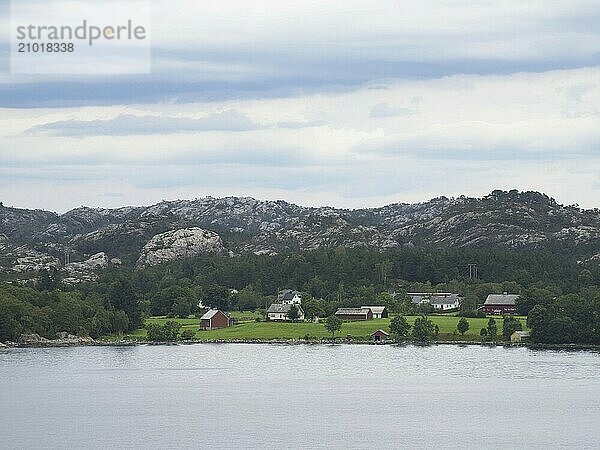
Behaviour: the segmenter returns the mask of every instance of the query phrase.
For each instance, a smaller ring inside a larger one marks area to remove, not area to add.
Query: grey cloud
[[[326,123],[323,121],[290,121],[286,122],[281,122],[277,123],[277,128],[298,129],[321,126]]]
[[[266,141],[229,142],[206,150],[201,142],[188,144],[188,148],[170,152],[168,148],[156,155],[132,154],[121,152],[119,158],[115,158],[113,153],[100,151],[82,152],[67,151],[63,153],[59,150],[49,151],[35,159],[15,157],[8,144],[4,145],[0,140],[0,168],[9,171],[11,175],[34,173],[43,177],[45,173],[51,173],[51,179],[57,173],[73,169],[74,173],[80,174],[85,178],[88,172],[103,173],[105,167],[117,168],[126,167],[137,167],[140,171],[152,170],[152,167],[213,165],[217,164],[243,166],[261,166],[271,168],[275,171],[279,168],[292,167],[303,167],[318,164],[305,150],[298,146],[286,144],[276,144]],[[82,173],[81,168],[86,168]]]
[[[187,186],[195,186],[208,189],[219,188],[227,188],[246,189],[252,187],[275,189],[301,189],[309,191],[329,186],[344,177],[337,168],[309,167],[282,167],[276,168],[259,165],[251,167],[231,163],[229,164],[215,164],[208,167],[196,165],[180,166],[165,166],[134,178],[130,181],[135,187],[144,189],[169,188]]]
[[[370,117],[377,118],[381,118],[401,116],[410,116],[418,113],[414,110],[396,105],[392,105],[388,103],[378,103],[371,108],[370,113]]]
[[[150,103],[170,98],[185,102],[248,98],[262,98],[310,92],[328,92],[373,83],[372,89],[385,88],[378,80],[390,78],[431,79],[457,74],[503,74],[521,72],[534,72],[596,66],[600,63],[598,21],[600,10],[594,0],[571,2],[539,2],[516,14],[510,2],[459,2],[451,7],[441,2],[407,2],[407,7],[373,8],[353,12],[353,8],[342,8],[344,16],[318,14],[318,21],[304,20],[311,15],[311,5],[295,8],[288,18],[295,22],[292,26],[262,39],[248,40],[247,30],[232,28],[225,39],[198,39],[191,26],[198,19],[207,20],[206,25],[219,27],[222,17],[205,17],[206,12],[194,1],[184,8],[175,9],[166,0],[161,3],[169,20],[157,24],[153,42],[153,73],[147,77],[131,76],[109,77],[31,77],[27,83],[0,83],[0,105],[14,107]],[[248,29],[261,28],[251,22],[277,25],[278,20],[267,11],[260,17],[250,18],[242,12],[239,16],[234,15],[228,20],[246,22]],[[384,26],[395,18],[399,17],[395,26]],[[343,35],[343,41],[331,37]],[[0,45],[0,55],[7,50]]]
[[[438,144],[434,146],[426,144],[398,142],[374,146],[359,146],[353,149],[354,154],[372,154],[387,157],[409,157],[424,160],[467,161],[549,161],[576,160],[584,157],[599,158],[597,145],[583,145],[577,148],[561,150],[548,149],[543,151],[537,150],[528,150],[520,146],[467,145],[463,147],[449,146]]]
[[[123,193],[113,192],[105,192],[107,193],[102,193],[98,194],[98,197],[107,198],[123,198],[125,195]]]
[[[223,192],[257,196],[267,190],[279,190],[278,196],[301,196],[326,199],[335,198],[347,205],[362,207],[375,203],[382,204],[401,200],[405,194],[422,200],[439,194],[451,195],[476,192],[483,193],[495,188],[507,188],[513,185],[527,187],[531,185],[527,177],[545,167],[534,161],[525,161],[521,164],[499,164],[495,162],[449,160],[442,164],[435,164],[423,159],[379,161],[366,162],[351,158],[333,167],[319,164],[275,167],[258,164],[250,166],[233,162],[209,164],[200,163],[155,165],[142,167],[136,164],[124,165],[114,164],[104,167],[74,166],[58,167],[53,170],[28,168],[20,173],[0,167],[0,188],[9,193],[3,198],[10,200],[18,196],[15,186],[26,182],[30,193],[67,185],[83,191],[74,198],[87,194],[89,198],[110,198],[108,193],[100,197],[97,192],[108,192],[112,185],[119,186],[125,181],[135,192],[130,192],[118,199],[118,204],[140,204],[139,196],[156,202],[165,195],[189,197],[189,192]],[[571,191],[568,201],[597,206],[596,190],[581,191],[581,186],[591,187],[596,178],[592,165],[587,165],[581,173],[580,191],[576,198]],[[555,180],[568,180],[572,175],[568,165],[557,171],[544,172],[543,180],[536,188],[554,194],[556,190]],[[52,199],[58,203],[70,204],[74,199],[69,195],[62,200]],[[95,187],[90,187],[91,180]]]
[[[94,181],[102,181],[107,179],[107,175],[104,171],[84,165],[42,167],[26,166],[4,166],[0,167],[0,187],[7,187],[14,186],[16,183],[23,182],[30,184],[37,182],[47,182],[61,184],[76,184]]]
[[[190,118],[151,116],[138,116],[127,114],[122,114],[112,119],[84,121],[76,120],[58,121],[35,126],[25,131],[25,135],[44,135],[73,137],[96,136],[118,136],[187,133],[210,131],[246,131],[261,128],[246,115],[234,110],[226,110],[219,113],[213,113],[203,118],[195,119]]]

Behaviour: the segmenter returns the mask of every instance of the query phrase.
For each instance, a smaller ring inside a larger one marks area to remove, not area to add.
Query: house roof
[[[281,299],[284,300],[292,300],[297,294],[299,297],[300,293],[296,291],[286,291],[288,292],[284,292],[282,296],[281,294]]]
[[[432,304],[454,304],[456,301],[456,299],[461,300],[461,295],[454,293],[430,293],[425,292],[421,293],[407,293],[411,298],[411,302],[414,304],[420,304],[418,303],[428,302]]]
[[[215,316],[218,312],[220,312],[226,316],[229,317],[227,314],[217,309],[212,309],[208,311],[201,317],[201,320],[206,320],[210,319]]]
[[[450,305],[454,304],[458,301],[460,304],[461,299],[460,295],[456,294],[449,294],[451,295],[439,296],[432,296],[429,304]]]
[[[267,313],[288,313],[292,306],[292,304],[286,304],[275,303],[271,304],[267,311]],[[301,314],[303,314],[303,311],[300,305],[293,305],[296,306]]]
[[[411,298],[411,302],[414,304],[418,304],[423,302],[424,298],[429,298],[429,296],[426,297],[422,294],[409,294]]]
[[[365,309],[365,308],[369,309],[375,314],[381,314],[387,308],[384,306],[361,306],[361,309]]]
[[[292,294],[292,296],[298,294],[296,295],[300,295],[300,292],[296,290],[288,289],[284,289],[279,291],[278,292],[278,298],[281,298],[286,295]]]
[[[379,333],[379,334],[383,334],[387,336],[389,336],[389,333],[388,333],[381,329],[376,330],[375,332],[371,333],[371,337],[372,336]]]
[[[406,294],[411,297],[414,296],[428,297],[435,296],[446,296],[453,295],[453,293],[437,292],[410,292]]]
[[[290,304],[285,304],[273,303],[275,304],[271,304],[267,311],[267,313],[288,313],[292,305]]]
[[[489,294],[485,301],[484,305],[503,305],[514,306],[516,303],[516,301],[519,297],[519,295],[511,294]]]
[[[361,308],[338,308],[335,314],[338,315],[338,314],[343,315],[363,315],[367,314],[370,310],[369,308],[363,307]]]

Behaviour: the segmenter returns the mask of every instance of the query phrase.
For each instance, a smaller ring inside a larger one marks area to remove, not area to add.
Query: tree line
[[[518,312],[527,315],[527,324],[532,330],[531,337],[534,342],[550,344],[580,343],[585,344],[600,344],[600,288],[596,286],[589,286],[575,293],[559,293],[550,289],[534,288],[526,290],[517,302]]]
[[[141,326],[142,318],[135,303],[137,299],[125,285],[113,285],[107,295],[101,295],[95,292],[86,293],[77,290],[63,291],[56,289],[49,291],[5,284],[0,286],[0,342],[17,341],[22,333],[35,333],[52,340],[60,331],[83,336],[90,336],[94,338],[113,333],[125,333]]]
[[[103,292],[116,280],[128,279],[139,297],[146,315],[188,315],[200,301],[206,306],[232,310],[251,310],[268,307],[279,289],[289,288],[298,290],[308,295],[307,299],[316,299],[325,314],[337,306],[356,306],[377,301],[394,306],[390,297],[377,298],[382,293],[389,292],[400,293],[414,291],[432,292],[436,290],[459,293],[465,297],[465,309],[471,310],[482,304],[488,294],[505,292],[518,293],[531,287],[548,288],[561,294],[577,292],[582,288],[600,284],[600,271],[597,265],[582,266],[565,258],[543,252],[526,252],[486,249],[452,249],[440,250],[410,249],[382,251],[365,248],[346,248],[340,247],[272,256],[248,254],[233,258],[209,256],[186,259],[140,270],[108,270],[90,289]],[[480,280],[474,280],[469,278],[469,264],[477,264]]]
[[[526,315],[537,305],[536,317],[545,319],[532,322],[535,340],[548,341],[555,332],[540,332],[541,328],[564,331],[561,339],[591,340],[595,332],[580,333],[577,326],[584,320],[565,305],[591,303],[587,310],[593,317],[597,317],[597,287],[600,283],[600,267],[594,263],[581,264],[550,253],[493,249],[410,249],[382,251],[366,248],[347,248],[339,247],[271,256],[250,254],[234,257],[205,256],[180,260],[139,270],[125,268],[104,270],[96,281],[70,286],[61,284],[59,272],[42,272],[36,282],[26,287],[7,284],[0,285],[0,340],[13,340],[19,333],[30,330],[48,338],[61,331],[94,336],[129,331],[140,327],[145,316],[185,317],[200,313],[198,305],[228,310],[247,310],[265,309],[275,300],[278,289],[289,288],[303,292],[302,306],[307,318],[331,316],[337,308],[375,304],[386,305],[391,312],[402,315],[431,313],[427,306],[413,306],[406,292],[430,292],[441,291],[459,293],[464,297],[463,314],[468,317],[483,303],[488,294],[507,292],[521,294],[518,313]],[[470,279],[468,264],[477,264],[480,280]]]

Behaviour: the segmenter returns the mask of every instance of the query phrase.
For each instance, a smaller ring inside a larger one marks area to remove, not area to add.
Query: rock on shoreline
[[[334,341],[327,339],[306,340],[302,339],[229,339],[176,341],[160,342],[141,340],[121,340],[117,341],[95,340],[89,337],[80,337],[63,332],[58,334],[58,339],[50,340],[33,333],[23,334],[18,342],[12,342],[0,343],[0,348],[38,348],[84,346],[113,346],[117,347],[145,345],[160,346],[169,346],[203,344],[259,344],[282,345],[363,345],[424,346],[447,345],[492,347],[499,346],[507,348],[528,348],[532,350],[575,351],[591,351],[600,352],[600,345],[588,344],[539,344],[527,342],[516,343],[506,342],[451,341],[441,341],[421,342],[409,341],[395,342],[391,340],[386,342],[374,342],[370,340],[350,340],[341,338]]]
[[[50,347],[73,346],[95,345],[96,341],[90,337],[86,337],[76,336],[65,332],[57,333],[57,339],[50,340],[35,333],[25,333],[20,336],[17,346],[24,347]]]

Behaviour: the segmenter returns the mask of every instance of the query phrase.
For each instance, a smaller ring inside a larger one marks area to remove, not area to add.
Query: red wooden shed
[[[371,337],[373,341],[378,342],[384,342],[389,338],[389,334],[383,330],[379,329],[371,334]]]
[[[207,330],[223,328],[231,326],[232,322],[230,318],[227,314],[220,310],[215,309],[211,309],[201,317],[201,330]]]

